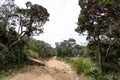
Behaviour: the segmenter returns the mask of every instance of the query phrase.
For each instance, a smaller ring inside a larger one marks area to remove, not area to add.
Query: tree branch
[[[7,47],[10,49],[20,41],[26,34],[26,31],[23,35],[18,38]]]

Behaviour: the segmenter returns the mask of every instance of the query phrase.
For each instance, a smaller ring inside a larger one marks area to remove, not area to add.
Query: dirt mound
[[[30,67],[26,70],[18,74],[11,78],[6,79],[8,80],[79,80],[76,74],[72,69],[73,68],[69,67],[71,66],[62,61],[57,60],[56,58],[53,58],[45,62],[45,65],[47,66],[34,66]]]

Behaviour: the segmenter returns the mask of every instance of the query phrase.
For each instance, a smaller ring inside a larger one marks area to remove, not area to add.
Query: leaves
[[[43,41],[37,40],[31,38],[30,37],[26,46],[25,51],[29,52],[26,54],[30,56],[34,57],[32,56],[37,56],[37,58],[40,57],[38,58],[43,57],[41,58],[46,57],[50,57],[56,54],[55,50],[50,46],[51,45]]]
[[[116,0],[83,0],[79,0],[79,4],[81,8],[81,12],[78,18],[78,25],[75,31],[81,34],[82,34],[87,31],[87,40],[89,41],[88,46],[88,47],[90,51],[89,56],[94,60],[92,61],[98,62],[99,60],[99,65],[100,65],[103,67],[100,69],[106,72],[108,71],[104,68],[108,66],[103,64],[105,63],[109,63],[107,64],[113,63],[117,66],[119,66],[119,64],[118,64],[120,55],[117,54],[119,53],[118,49],[120,49],[117,45],[120,46],[120,42],[119,37],[120,29],[119,25],[120,26],[120,8],[119,3],[120,5],[120,1]],[[107,70],[109,71],[113,71],[112,68],[111,70]],[[117,55],[118,57],[116,57]]]
[[[56,54],[60,57],[71,57],[82,56],[81,52],[82,54],[82,49],[83,47],[76,43],[76,40],[72,38],[70,38],[67,40],[61,41],[63,42],[56,43],[56,47],[58,54]]]
[[[109,5],[113,4],[113,0],[102,0],[103,5]]]

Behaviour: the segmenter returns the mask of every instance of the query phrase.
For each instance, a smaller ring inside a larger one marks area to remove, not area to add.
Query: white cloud
[[[73,30],[77,27],[76,23],[77,23],[78,16],[80,12],[80,7],[78,5],[78,0],[28,0],[30,1],[34,4],[39,4],[45,7],[46,9],[47,7],[47,9],[50,14],[50,21],[45,24],[44,29],[44,33],[39,36],[35,37],[36,39],[43,40],[49,43],[50,45],[51,43],[53,47],[54,45],[54,43],[57,42],[61,42],[63,40],[67,39],[72,38],[76,39],[77,43],[81,44],[82,43],[86,43],[86,40],[84,36],[79,36],[78,33],[77,33]],[[25,7],[24,4],[27,0],[15,0],[17,5],[22,6],[20,7]]]

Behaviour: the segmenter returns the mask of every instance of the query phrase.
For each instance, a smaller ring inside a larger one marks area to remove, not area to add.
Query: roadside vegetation
[[[31,64],[28,59],[27,57],[29,56],[33,57],[37,57],[41,54],[37,54],[37,50],[35,51],[30,48],[29,47],[28,45],[30,41],[28,41],[33,39],[29,38],[35,35],[40,35],[38,34],[43,33],[43,29],[42,26],[48,21],[49,13],[48,14],[47,9],[41,6],[36,4],[32,4],[31,2],[26,2],[26,8],[24,8],[24,9],[17,6],[14,2],[14,0],[4,0],[0,2],[0,75],[1,77],[8,76],[12,71],[17,70],[24,67],[24,66],[29,65]],[[47,45],[43,42],[43,45],[46,45],[48,48],[49,46]],[[33,19],[34,17],[34,21]],[[44,49],[43,51],[45,51]]]
[[[79,5],[81,8],[80,14],[78,18],[78,27],[74,30],[77,32],[84,35],[87,31],[87,37],[88,43],[87,47],[88,49],[88,53],[87,51],[88,56],[95,65],[96,63],[96,67],[100,69],[99,70],[101,78],[100,79],[95,77],[96,80],[119,80],[120,72],[120,68],[119,70],[120,64],[120,44],[120,34],[119,36],[120,30],[120,5],[119,7],[120,1],[114,0],[92,0],[94,1],[88,0],[79,0]],[[96,77],[96,72],[94,72],[94,73]]]
[[[49,14],[46,8],[42,7],[42,6],[37,4],[33,4],[30,2],[26,2],[26,8],[21,8],[17,6],[14,2],[14,0],[3,0],[4,2],[5,3],[0,2],[0,80],[4,80],[5,77],[14,73],[18,70],[27,66],[31,65],[31,63],[28,58],[29,57],[35,58],[38,59],[46,59],[55,56],[71,64],[72,66],[76,71],[78,75],[84,74],[86,76],[90,78],[90,80],[119,80],[120,78],[120,34],[119,36],[120,30],[120,1],[118,0],[79,0],[79,5],[81,9],[77,25],[78,25],[75,30],[77,32],[81,35],[85,35],[87,36],[88,44],[86,45],[81,45],[77,44],[75,39],[71,38],[67,40],[63,40],[62,42],[56,42],[56,46],[55,48],[51,47],[51,45],[43,41],[34,39],[33,37],[34,35],[38,35],[44,32],[43,27],[47,21],[49,21]]]

